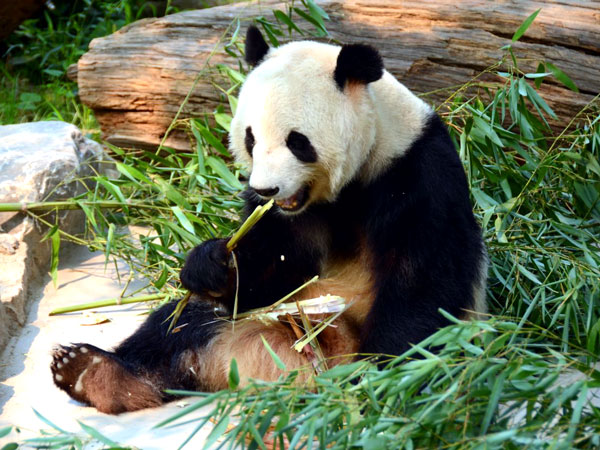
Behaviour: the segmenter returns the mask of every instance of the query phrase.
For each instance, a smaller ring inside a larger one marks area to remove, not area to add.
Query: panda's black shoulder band
[[[258,65],[269,51],[269,47],[259,29],[256,26],[252,25],[247,30],[245,45],[245,61],[252,66]]]
[[[383,61],[378,51],[369,45],[359,44],[343,45],[338,57],[336,67],[334,73],[334,79],[338,87],[343,90],[347,82],[354,82],[362,84],[367,84],[379,80],[383,75],[384,66]]]

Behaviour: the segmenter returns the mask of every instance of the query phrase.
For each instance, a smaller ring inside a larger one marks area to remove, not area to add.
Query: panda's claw
[[[57,359],[62,359],[68,352],[67,348],[61,345],[59,346],[57,346],[54,351],[54,358]]]

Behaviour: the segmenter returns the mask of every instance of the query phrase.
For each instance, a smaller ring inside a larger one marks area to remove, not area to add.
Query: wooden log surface
[[[436,91],[425,98],[432,103],[444,101],[456,86],[462,84],[499,60],[503,53],[501,47],[511,43],[512,34],[530,14],[541,7],[541,11],[520,41],[513,45],[514,51],[522,60],[521,70],[535,72],[539,61],[550,61],[563,70],[579,87],[580,93],[572,92],[551,77],[541,86],[541,94],[555,110],[563,125],[600,92],[600,3],[594,0],[497,1],[473,0],[458,2],[451,0],[319,0],[319,4],[332,18],[326,25],[333,38],[344,43],[368,43],[379,49],[384,58],[386,68],[417,93]],[[88,51],[78,62],[76,74],[81,100],[93,109],[107,140],[117,145],[156,148],[199,73],[204,70],[183,111],[182,118],[211,112],[222,98],[212,82],[221,83],[216,71],[206,71],[207,66],[222,63],[237,66],[238,62],[221,51],[225,30],[239,17],[243,28],[256,16],[261,15],[273,20],[272,9],[285,9],[285,4],[271,1],[238,4],[180,13],[157,19],[145,19],[130,25],[109,36],[93,40]],[[186,134],[177,131],[169,135],[166,145],[182,149],[190,147]]]

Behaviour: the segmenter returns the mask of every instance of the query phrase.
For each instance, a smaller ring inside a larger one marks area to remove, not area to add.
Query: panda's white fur
[[[352,360],[356,354],[399,354],[448,323],[440,308],[458,317],[484,312],[487,260],[480,230],[472,213],[465,174],[447,130],[435,112],[383,69],[383,62],[375,49],[360,44],[340,47],[312,42],[294,42],[271,50],[257,28],[249,28],[246,43],[246,59],[254,66],[241,90],[230,133],[230,150],[250,171],[249,188],[245,193],[245,216],[270,196],[278,202],[239,243],[232,258],[224,239],[210,239],[192,250],[181,273],[182,284],[194,294],[178,319],[182,326],[173,334],[167,330],[177,302],[171,302],[152,313],[144,324],[111,353],[83,343],[56,349],[52,369],[55,384],[77,400],[92,405],[104,412],[113,413],[153,406],[172,399],[163,389],[217,390],[228,387],[229,362],[235,357],[242,384],[253,378],[275,380],[282,374],[265,347],[263,338],[289,369],[299,369],[297,383],[309,379],[313,368],[305,354],[293,350],[296,335],[285,321],[245,320],[233,326],[215,315],[232,312],[236,300],[240,311],[270,305],[317,274],[322,278],[296,294],[292,300],[331,294],[344,296],[350,307],[317,337],[329,366]]]
[[[249,186],[255,189],[267,189],[278,185],[280,192],[273,197],[277,200],[292,196],[306,183],[316,184],[305,207],[312,202],[329,202],[334,200],[342,188],[360,172],[363,180],[368,183],[395,158],[403,154],[420,134],[431,112],[429,106],[413,94],[386,71],[381,79],[367,85],[355,83],[344,91],[340,90],[332,77],[340,47],[316,42],[305,41],[290,43],[269,51],[264,60],[248,76],[240,92],[237,109],[231,125],[230,148],[237,160],[243,162],[251,171]],[[299,130],[309,138],[317,152],[318,160],[314,165],[304,164],[291,153],[285,141],[290,130]],[[251,158],[244,144],[245,130],[250,125],[257,141]],[[327,185],[320,185],[318,177],[326,177]]]

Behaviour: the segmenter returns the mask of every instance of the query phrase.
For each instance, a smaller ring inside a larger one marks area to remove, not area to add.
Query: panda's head
[[[274,198],[281,211],[291,214],[299,213],[312,203],[333,201],[346,184],[356,176],[375,142],[375,114],[373,100],[368,85],[382,77],[384,71],[381,58],[374,48],[363,45],[350,45],[341,47],[306,41],[290,43],[271,50],[256,27],[250,27],[246,39],[246,60],[255,67],[249,74],[240,92],[237,109],[231,125],[230,147],[237,160],[247,164],[250,170],[249,187],[263,198]]]

